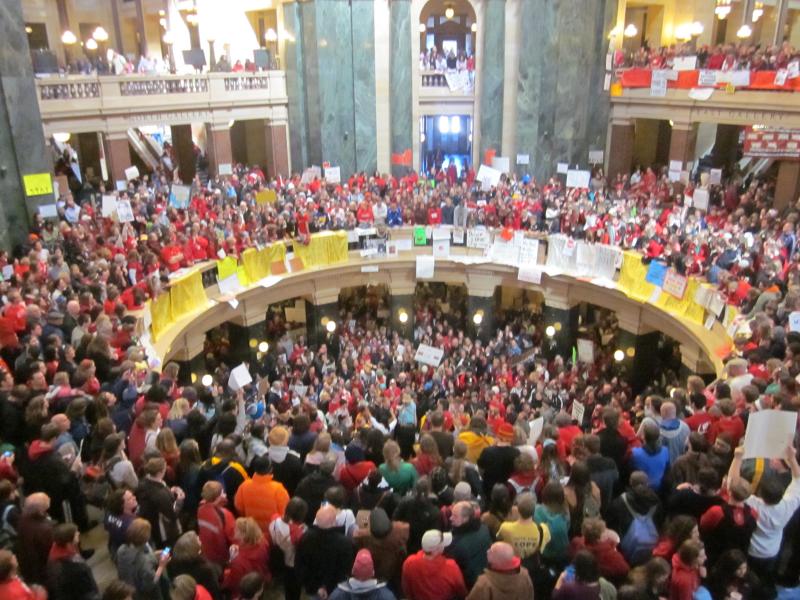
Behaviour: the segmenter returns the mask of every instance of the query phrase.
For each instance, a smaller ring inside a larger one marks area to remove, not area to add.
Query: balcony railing
[[[466,97],[471,98],[474,93],[474,72],[464,71],[450,71],[446,72],[430,71],[420,71],[421,83],[421,87],[420,91],[421,95],[427,98],[441,99],[445,99],[449,97],[457,97],[463,100]]]
[[[213,110],[217,107],[228,110],[232,105],[238,109],[252,109],[262,106],[287,105],[285,73],[281,71],[267,71],[258,73],[208,73],[192,75],[67,76],[42,77],[36,81],[40,110],[46,128],[51,123],[69,120],[71,128],[76,126],[75,119],[106,118],[111,117],[138,118],[165,112]]]

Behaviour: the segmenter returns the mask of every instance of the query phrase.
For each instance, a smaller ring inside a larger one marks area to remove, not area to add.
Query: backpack
[[[111,472],[115,466],[123,460],[123,456],[115,455],[104,465],[97,465],[88,467],[85,472],[81,482],[82,490],[89,504],[102,508],[109,493],[121,487],[113,479]]]
[[[658,541],[658,532],[653,517],[657,507],[653,506],[646,514],[636,513],[631,507],[627,498],[627,494],[622,494],[622,500],[633,519],[619,545],[620,550],[631,566],[638,566],[648,561]]]
[[[0,549],[13,551],[17,540],[17,532],[14,528],[8,521],[8,517],[15,506],[13,503],[9,503],[4,509],[0,518]]]

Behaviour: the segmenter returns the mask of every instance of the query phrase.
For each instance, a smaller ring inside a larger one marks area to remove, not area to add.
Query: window
[[[452,116],[450,119],[450,132],[454,134],[460,133],[461,129],[461,121],[459,116]]]
[[[445,134],[450,133],[450,117],[443,115],[439,117],[439,122],[438,126],[440,134]]]

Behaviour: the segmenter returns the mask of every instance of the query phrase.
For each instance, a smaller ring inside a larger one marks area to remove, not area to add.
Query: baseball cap
[[[423,551],[429,553],[439,549],[443,549],[452,543],[452,534],[448,532],[444,533],[437,529],[433,529],[425,532],[422,537],[421,544]]]

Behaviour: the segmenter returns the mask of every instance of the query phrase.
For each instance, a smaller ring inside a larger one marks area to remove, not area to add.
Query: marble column
[[[610,134],[609,151],[607,157],[608,162],[607,177],[611,180],[618,174],[629,174],[633,163],[635,128],[633,121],[626,120],[612,122]]]
[[[220,164],[229,164],[233,163],[231,141],[229,128],[226,124],[218,125],[206,123],[207,154],[210,173],[217,174]]]
[[[196,170],[196,162],[193,147],[191,125],[171,125],[172,141],[177,160],[179,177],[186,184],[190,184],[194,178]]]
[[[800,194],[800,161],[796,160],[784,160],[779,161],[777,178],[774,195],[774,206],[779,210],[796,203]]]
[[[479,157],[482,163],[487,151],[495,151],[499,156],[501,152],[503,121],[503,107],[505,18],[506,0],[487,0],[485,18],[482,24],[484,28],[483,45],[482,70],[480,75],[481,87],[481,108],[480,121],[481,135]]]
[[[126,181],[125,170],[131,166],[131,157],[129,144],[126,132],[118,132],[120,133],[107,134],[105,141],[105,152],[109,175],[112,182],[121,180]]]
[[[390,320],[392,330],[398,333],[402,338],[409,339],[413,339],[414,323],[414,302],[415,298],[414,294],[390,294]],[[401,315],[405,315],[405,322],[402,321]]]
[[[289,161],[288,133],[286,123],[267,121],[265,128],[266,140],[267,170],[267,177],[274,178],[280,175],[283,178],[290,176]]]
[[[495,335],[495,299],[494,295],[486,296],[473,295],[471,292],[467,298],[466,330],[468,335],[474,339],[479,339],[486,343]]]
[[[411,45],[410,0],[393,0],[391,4],[390,27],[390,76],[391,151],[394,156],[413,151],[411,60],[415,60],[411,55]],[[407,167],[392,162],[391,168],[394,175],[402,175],[407,171]]]
[[[27,237],[29,220],[36,212],[39,204],[50,204],[54,202],[53,194],[26,196],[23,175],[46,173],[52,175],[53,165],[46,148],[22,9],[21,0],[3,0],[0,4],[0,37],[3,41],[3,48],[0,54],[0,196],[3,200],[0,209],[0,230],[6,232],[0,243],[1,247],[9,250]]]
[[[288,104],[291,159],[296,171],[300,171],[310,164],[307,155],[308,140],[303,45],[303,25],[301,5],[297,2],[288,2],[283,5],[284,16],[283,21],[286,32],[286,40],[283,58],[283,64],[286,77]]]
[[[577,163],[586,167],[589,149],[605,147],[610,104],[607,91],[603,90],[605,56],[608,50],[608,33],[615,17],[618,0],[563,0],[556,2],[545,0],[525,0],[522,4],[517,91],[516,152],[530,155],[532,173],[540,179],[553,175],[557,162]]]
[[[228,322],[229,333],[231,345],[231,351],[237,365],[240,362],[245,361],[252,365],[256,365],[258,361],[257,355],[259,343],[267,340],[266,327],[266,320],[260,322],[246,325]],[[250,372],[254,372],[253,367]]]
[[[140,56],[144,56],[148,55],[147,48],[146,27],[145,22],[143,4],[143,0],[134,0],[136,17],[135,22],[138,45],[138,49]]]
[[[351,4],[351,17],[353,85],[355,152],[355,171],[364,171],[371,175],[377,168],[376,107],[376,78],[374,20],[374,0],[354,0]]]
[[[545,330],[552,325],[556,333],[551,337],[546,335],[544,345],[545,354],[551,358],[559,354],[565,361],[570,359],[572,350],[576,343],[578,326],[578,306],[567,308],[557,306],[545,305],[543,309],[543,319]],[[547,302],[547,296],[544,301]]]
[[[696,124],[688,123],[676,123],[672,126],[671,131],[669,153],[669,161],[679,161],[682,165],[681,169],[685,169],[687,163],[693,160],[696,141],[696,137],[697,129]]]
[[[317,345],[325,342],[333,335],[338,335],[341,328],[338,306],[338,301],[322,301],[318,300],[317,303],[306,300],[306,323],[307,337],[309,344]],[[332,335],[326,328],[328,321],[332,321],[337,325],[335,330]]]
[[[626,371],[626,380],[631,384],[634,394],[638,393],[652,383],[658,361],[658,350],[659,332],[653,331],[638,334],[630,332],[624,329],[620,329],[617,338],[617,346],[614,350],[623,350],[624,356],[620,366]]]

